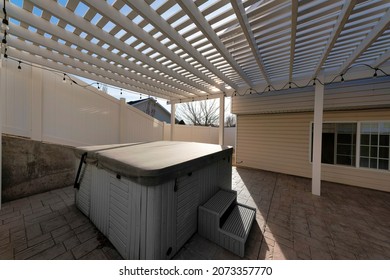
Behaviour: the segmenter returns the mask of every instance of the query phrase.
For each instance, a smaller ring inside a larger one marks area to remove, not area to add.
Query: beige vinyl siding
[[[325,86],[324,99],[324,111],[335,110],[374,108],[390,108],[390,78],[380,78],[347,82],[341,83],[337,83]],[[314,86],[301,89],[293,89],[274,92],[266,92],[262,95],[254,94],[242,96],[237,96],[232,98],[232,113],[240,115],[245,114],[283,113],[290,112],[303,112],[307,111],[312,112],[314,107]]]
[[[311,176],[309,157],[310,147],[309,149],[310,123],[312,119],[312,113],[290,113],[288,114],[274,114],[252,115],[239,115],[237,119],[237,142],[236,161],[238,166],[243,166],[307,177]]]
[[[251,115],[238,115],[237,120],[237,142],[236,159],[237,165],[306,177],[311,178],[310,148],[311,144],[311,123],[313,120],[313,112],[301,112],[299,113],[265,114]],[[390,191],[390,171],[377,170],[365,168],[359,168],[336,165],[322,164],[322,179],[328,181],[369,188],[386,191]],[[324,113],[324,122],[347,122],[370,121],[390,121],[390,110],[386,109],[372,109],[370,110],[330,111]]]

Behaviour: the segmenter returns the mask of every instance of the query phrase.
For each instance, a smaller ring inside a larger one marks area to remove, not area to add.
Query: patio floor
[[[316,197],[311,194],[311,180],[277,173],[239,168],[233,168],[233,188],[238,191],[238,201],[257,208],[256,221],[253,225],[246,247],[245,259],[390,259],[390,193],[376,191],[326,182],[322,183],[322,197]],[[122,259],[110,243],[74,205],[74,191],[72,187],[67,187],[2,204],[0,212],[0,259]],[[240,259],[230,252],[195,234],[176,255],[174,259]]]

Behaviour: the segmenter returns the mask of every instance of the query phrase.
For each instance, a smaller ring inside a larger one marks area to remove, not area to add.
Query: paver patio
[[[277,173],[233,167],[233,189],[238,190],[238,201],[257,208],[256,221],[253,225],[246,247],[245,259],[390,259],[390,193],[383,192],[326,182],[322,186],[322,197],[311,195],[311,180]],[[0,212],[0,259],[122,259],[111,244],[74,205],[74,188],[68,187],[4,203]],[[240,259],[230,252],[195,234],[176,255],[174,259]]]

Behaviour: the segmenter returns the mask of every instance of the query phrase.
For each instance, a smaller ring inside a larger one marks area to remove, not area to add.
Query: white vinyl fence
[[[219,143],[219,127],[210,127],[187,125],[176,125],[175,127],[174,136],[173,140],[180,141],[186,141],[206,143],[215,144]],[[236,131],[236,127],[224,127],[224,145],[227,145],[235,147]],[[171,124],[165,124],[164,140],[170,140],[170,130]]]
[[[71,83],[68,78],[64,84],[62,74],[54,73],[24,64],[21,70],[17,70],[18,63],[8,60],[3,62],[3,66],[0,70],[0,106],[2,133],[25,137],[40,141],[75,146],[166,140],[170,140],[170,125],[157,120],[135,108],[127,105],[124,100],[118,100],[92,87],[85,88]],[[174,139],[178,141],[188,141],[218,144],[218,128],[181,125],[176,125]],[[225,128],[225,144],[235,146],[235,128]]]
[[[3,63],[3,67],[0,71],[1,90],[0,90],[2,122],[2,132],[8,134],[30,138],[35,140],[74,146],[161,140],[163,139],[163,123],[126,104],[124,100],[120,101],[92,87],[85,88],[72,84],[68,80],[64,84],[62,74],[53,73],[23,64],[22,69],[17,71],[17,63],[9,60]]]

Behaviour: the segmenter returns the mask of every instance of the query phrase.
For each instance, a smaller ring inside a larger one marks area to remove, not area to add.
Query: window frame
[[[355,165],[332,164],[328,163],[320,163],[323,165],[335,166],[349,168],[354,168],[373,171],[382,172],[390,172],[390,144],[389,147],[389,155],[388,162],[389,160],[388,169],[380,169],[378,163],[376,168],[364,167],[360,166],[361,148],[361,130],[362,124],[371,123],[375,123],[379,125],[381,123],[389,123],[390,125],[390,120],[363,120],[361,121],[323,121],[323,124],[337,124],[341,123],[350,124],[356,124],[356,133],[355,156]],[[309,156],[308,154],[310,164],[312,164],[313,142],[313,134],[314,122],[310,120],[309,139]],[[337,152],[335,148],[334,154],[335,158]],[[337,145],[336,141],[337,137],[335,137],[335,146]],[[379,147],[378,149],[378,156],[379,154]],[[334,161],[336,163],[336,157]],[[380,147],[380,145],[377,146]]]

